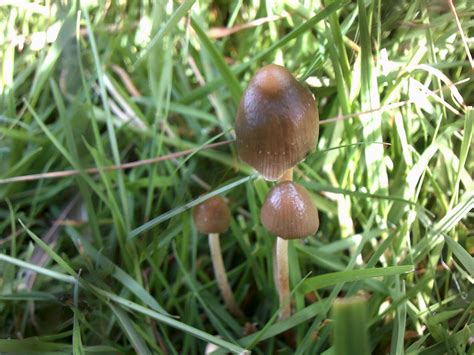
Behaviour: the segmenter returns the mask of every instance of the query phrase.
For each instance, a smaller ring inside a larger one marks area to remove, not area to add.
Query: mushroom
[[[237,150],[241,159],[250,165],[262,175],[266,180],[277,180],[289,169],[305,158],[315,147],[318,138],[319,126],[319,119],[316,103],[310,91],[296,80],[286,68],[274,64],[270,64],[260,69],[250,82],[241,100],[237,114],[235,130]]]
[[[262,207],[261,212],[261,220],[264,227],[271,233],[277,236],[274,258],[274,271],[276,275],[275,279],[279,296],[279,300],[281,308],[279,316],[280,320],[288,318],[291,313],[291,305],[289,297],[289,277],[288,254],[288,240],[293,239],[300,239],[315,234],[318,229],[319,225],[318,211],[310,196],[309,192],[302,186],[292,181],[281,181],[270,190]]]
[[[219,234],[228,230],[231,216],[227,205],[223,198],[219,196],[215,196],[194,207],[192,214],[195,225],[199,233],[208,234],[209,245],[214,273],[220,291],[226,307],[236,316],[243,317],[242,313],[237,305],[226,274],[220,245]]]
[[[302,160],[315,148],[319,131],[319,120],[316,102],[310,91],[296,80],[287,69],[281,66],[270,64],[260,69],[250,82],[241,100],[237,114],[235,130],[237,150],[241,159],[250,165],[256,170],[267,180],[292,181],[292,168]],[[287,238],[296,238],[299,234],[292,233],[281,238],[278,236],[274,252],[274,276],[280,299],[282,305],[289,293],[288,272]],[[314,234],[319,223],[317,219],[317,211],[312,202],[308,204],[308,211],[313,210],[316,217],[312,224]],[[280,320],[289,316],[291,308],[289,303],[281,310]],[[305,203],[311,201],[308,193],[301,193],[302,186],[294,189],[300,195],[306,197],[299,199]],[[262,210],[262,221],[270,222],[273,218]],[[293,208],[295,215],[291,218],[296,219],[298,208]]]

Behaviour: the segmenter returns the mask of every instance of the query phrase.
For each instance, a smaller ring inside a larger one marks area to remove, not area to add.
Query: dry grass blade
[[[96,174],[100,172],[107,172],[119,170],[125,170],[137,167],[156,163],[177,158],[195,153],[197,149],[188,149],[186,150],[169,154],[163,156],[116,165],[109,166],[102,169],[92,168],[85,169],[84,172],[88,174]],[[80,174],[81,170],[67,170],[63,171],[60,171],[45,173],[20,176],[2,179],[0,179],[0,185],[18,182],[33,181],[43,179],[49,179],[66,177]],[[213,143],[203,146],[200,150],[209,149],[229,144],[233,141],[231,140],[221,142]]]
[[[53,223],[49,230],[47,232],[42,238],[43,242],[53,248],[57,241],[59,235],[59,231],[62,225],[58,223]],[[30,262],[36,265],[42,267],[46,264],[49,259],[49,257],[45,251],[40,247],[36,246],[34,250],[30,259]],[[61,220],[65,220],[79,200],[78,196],[76,196],[68,203],[65,206],[62,210],[57,219]],[[26,289],[32,290],[37,274],[35,271],[28,270],[25,277]]]
[[[126,88],[132,97],[140,97],[141,95],[140,91],[137,88],[133,82],[130,78],[128,74],[124,69],[119,66],[115,64],[111,66],[112,70],[118,75],[124,84]]]
[[[448,0],[448,4],[452,12],[459,32],[464,46],[467,57],[471,66],[471,70],[474,70],[474,61],[470,52],[469,46],[465,35],[461,26],[461,24],[455,7],[452,0]]]
[[[215,39],[226,37],[236,33],[243,30],[259,26],[269,22],[276,21],[286,17],[286,16],[282,15],[280,16],[271,16],[263,18],[259,18],[259,19],[235,26],[230,28],[222,27],[215,28],[211,28],[208,33],[208,37]]]

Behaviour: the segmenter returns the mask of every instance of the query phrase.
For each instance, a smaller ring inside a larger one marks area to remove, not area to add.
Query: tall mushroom
[[[260,69],[250,82],[242,98],[237,114],[235,130],[237,150],[241,159],[250,165],[262,175],[266,180],[277,180],[289,169],[305,158],[309,153],[315,149],[319,130],[319,121],[316,103],[310,91],[296,80],[286,68],[271,64]]]
[[[277,268],[276,277],[279,294],[279,300],[282,308],[279,317],[281,319],[285,319],[291,314],[291,305],[289,295],[288,240],[293,239],[300,239],[314,234],[318,230],[319,224],[318,212],[316,207],[313,202],[309,193],[304,187],[291,181],[282,181],[273,187],[268,194],[261,210],[261,221],[265,228],[271,233],[277,236],[276,249],[276,266]]]
[[[316,102],[309,90],[295,79],[287,69],[281,66],[270,64],[260,69],[251,80],[241,100],[237,114],[235,129],[237,150],[241,159],[250,165],[256,170],[267,180],[292,180],[292,168],[314,150],[317,142],[319,131],[319,119]],[[277,238],[274,261],[276,272],[275,282],[282,302],[288,294],[288,267],[287,242],[288,236],[282,236],[277,233]],[[289,314],[289,306],[280,313],[280,319],[286,318]]]
[[[214,273],[217,283],[226,307],[236,316],[241,318],[243,315],[236,302],[227,278],[220,245],[219,234],[223,233],[229,229],[231,215],[229,209],[223,198],[219,196],[215,196],[194,207],[192,214],[195,225],[199,233],[208,234],[209,245]]]

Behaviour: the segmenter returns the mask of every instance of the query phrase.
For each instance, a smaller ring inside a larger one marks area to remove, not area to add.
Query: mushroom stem
[[[289,317],[291,313],[291,301],[289,297],[289,277],[288,254],[288,241],[278,236],[277,239],[274,251],[274,255],[275,259],[273,264],[274,268],[274,276],[279,297],[279,303],[281,308],[278,319],[283,320]],[[284,174],[280,177],[279,182],[286,181],[293,181],[293,167],[284,172]]]
[[[229,283],[227,278],[221,251],[220,242],[218,233],[210,233],[208,236],[212,262],[215,277],[223,299],[226,306],[230,311],[231,313],[240,318],[243,318],[243,314],[237,305]]]
[[[279,178],[278,182],[287,181],[293,181],[293,168],[289,168],[291,169],[286,170],[283,175]]]
[[[277,289],[278,295],[280,295],[280,290],[278,277],[277,252],[277,243],[275,242],[273,246],[272,257],[272,258],[273,278],[276,289]],[[279,239],[279,237],[276,238]]]
[[[279,320],[283,320],[288,318],[291,313],[291,306],[289,280],[288,252],[288,240],[278,237],[277,236],[276,245],[277,288],[279,295],[279,303],[281,308],[279,314]]]

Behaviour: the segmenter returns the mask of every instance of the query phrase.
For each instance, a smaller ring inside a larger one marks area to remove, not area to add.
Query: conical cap
[[[285,181],[279,183],[272,188],[268,194],[261,210],[261,221],[265,228],[271,233],[284,239],[300,239],[315,234],[319,226],[319,219],[317,209],[308,191],[302,186],[291,181]]]
[[[226,203],[222,197],[218,196],[215,196],[194,207],[192,213],[194,222],[198,231],[203,234],[218,233],[223,233],[229,228],[230,222],[230,211]]]
[[[315,149],[319,130],[319,119],[316,103],[310,91],[296,80],[286,68],[272,64],[266,66],[259,70],[251,81],[242,98],[238,111],[236,121],[236,142],[238,153],[241,159],[250,165],[268,180],[276,180],[288,169],[293,167]]]

